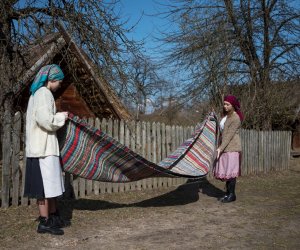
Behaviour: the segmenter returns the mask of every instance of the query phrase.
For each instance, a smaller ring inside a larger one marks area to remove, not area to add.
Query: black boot
[[[62,228],[67,227],[71,225],[70,221],[67,221],[62,218],[59,213],[58,210],[54,213],[50,213],[49,217],[52,219],[53,227]]]
[[[226,181],[226,192],[224,196],[219,199],[221,201],[223,201],[226,197],[227,199],[227,197],[229,194],[229,182],[231,181]]]
[[[61,229],[54,226],[53,227],[53,222],[51,218],[46,219],[46,217],[40,217],[39,220],[40,220],[39,224],[37,228],[37,232],[40,233],[49,233],[55,235],[63,235],[64,233],[65,232]]]
[[[229,194],[222,199],[221,202],[226,203],[232,202],[236,200],[235,189],[236,182],[236,178],[233,178],[228,181],[228,188]]]

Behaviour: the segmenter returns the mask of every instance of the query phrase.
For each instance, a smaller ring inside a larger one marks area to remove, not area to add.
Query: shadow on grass
[[[157,207],[170,206],[183,205],[195,202],[199,200],[199,191],[211,197],[219,198],[223,196],[225,192],[211,184],[206,178],[204,179],[195,181],[191,180],[188,180],[187,183],[180,186],[176,189],[168,193],[159,196],[135,203],[125,204],[101,200],[83,199],[84,198],[76,199],[69,199],[61,200],[60,204],[62,216],[66,219],[71,220],[72,216],[73,210],[85,210],[92,211],[101,210],[122,208],[135,207]]]

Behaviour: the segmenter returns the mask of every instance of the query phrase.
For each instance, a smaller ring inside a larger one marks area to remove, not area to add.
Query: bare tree
[[[270,129],[275,116],[278,116],[279,107],[285,102],[286,96],[276,94],[274,85],[280,82],[298,78],[300,59],[299,51],[300,45],[299,39],[300,35],[300,11],[296,1],[276,0],[225,0],[221,1],[191,0],[170,1],[169,10],[165,15],[174,23],[178,23],[178,29],[172,33],[166,34],[165,41],[173,45],[172,50],[169,54],[168,60],[177,62],[185,71],[190,78],[184,88],[186,96],[192,96],[188,94],[193,92],[193,96],[209,97],[213,100],[221,100],[223,95],[230,91],[239,94],[244,92],[242,102],[244,110],[246,110],[246,126],[264,129]],[[282,120],[286,120],[286,112],[281,114]],[[292,111],[292,106],[284,105]],[[237,85],[245,87],[230,88]],[[221,106],[216,101],[215,106]]]
[[[48,33],[57,31],[56,24],[58,21],[62,23],[75,40],[88,54],[93,61],[102,69],[101,71],[105,78],[119,88],[128,80],[126,58],[128,53],[137,53],[135,45],[127,39],[125,34],[127,31],[119,18],[119,15],[114,12],[114,8],[117,1],[79,0],[27,0],[23,1],[11,0],[0,0],[0,85],[1,89],[0,94],[0,119],[1,135],[2,145],[11,145],[12,119],[14,112],[14,100],[21,93],[18,91],[24,84],[24,75],[29,70],[32,65],[26,60],[26,47],[31,44],[38,44],[42,36]],[[3,152],[3,165],[9,166],[11,158],[10,152]]]
[[[166,85],[166,81],[158,74],[158,67],[151,59],[144,56],[134,56],[128,63],[131,69],[130,72],[130,77],[127,83],[127,90],[128,94],[127,95],[131,97],[131,101],[134,100],[135,105],[136,119],[139,119],[139,115],[145,113],[148,100],[155,98],[156,94]]]

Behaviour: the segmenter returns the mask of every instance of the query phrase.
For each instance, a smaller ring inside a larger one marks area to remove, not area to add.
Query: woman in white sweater
[[[61,196],[64,191],[64,186],[59,157],[59,148],[56,131],[64,125],[68,116],[68,112],[56,112],[56,108],[54,98],[52,94],[59,88],[64,76],[63,72],[58,65],[53,64],[42,67],[36,76],[30,88],[31,95],[28,104],[26,118],[26,155],[27,159],[26,166],[25,187],[24,196],[31,198],[36,198],[40,216],[40,221],[37,230],[38,233],[49,233],[59,235],[65,234],[61,228],[62,226],[61,221],[58,216],[57,204],[56,197]]]

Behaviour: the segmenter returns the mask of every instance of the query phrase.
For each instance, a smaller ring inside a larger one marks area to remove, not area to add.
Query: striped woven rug
[[[187,140],[170,155],[165,159],[157,164],[149,161],[131,150],[100,130],[92,127],[82,120],[75,116],[71,115],[63,128],[58,131],[58,135],[63,169],[67,172],[87,179],[108,182],[130,182],[152,177],[175,177],[198,178],[204,177],[208,173],[213,162],[217,141],[217,121],[215,116],[212,112],[206,118],[197,128],[195,133],[191,138]]]

